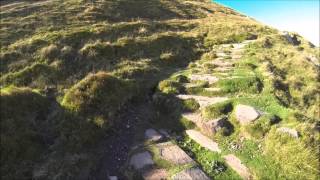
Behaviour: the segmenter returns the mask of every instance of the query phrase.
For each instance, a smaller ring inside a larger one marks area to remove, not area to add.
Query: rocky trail
[[[199,164],[189,152],[183,150],[177,142],[181,136],[176,134],[170,134],[171,129],[151,129],[152,123],[149,123],[150,127],[144,123],[143,128],[138,128],[140,135],[144,137],[140,141],[139,145],[131,143],[130,140],[134,135],[134,131],[132,127],[127,129],[124,134],[119,135],[114,142],[115,146],[108,148],[114,151],[108,154],[104,161],[109,163],[104,165],[110,173],[110,179],[114,180],[123,178],[116,169],[124,165],[136,174],[140,174],[144,180],[160,180],[164,179],[185,180],[205,180],[210,178]],[[225,164],[243,179],[253,179],[253,172],[234,154],[229,154],[225,149],[221,148],[217,142],[210,137],[223,128],[228,128],[228,117],[222,116],[212,119],[207,119],[198,111],[196,112],[187,112],[180,115],[197,126],[193,129],[189,129],[182,133],[181,135],[189,138],[200,146],[209,151],[216,153],[224,160]],[[194,69],[198,69],[197,73],[191,73],[189,76],[190,82],[183,85],[187,88],[197,87],[197,81],[204,81],[208,83],[210,87],[206,87],[204,91],[214,92],[218,92],[222,89],[215,86],[215,84],[226,79],[241,78],[246,78],[239,76],[224,76],[238,68],[234,65],[242,56],[245,46],[252,41],[245,41],[238,44],[223,44],[218,47],[217,57],[211,61],[204,63],[211,64],[215,67],[211,73],[202,73],[201,70],[204,64],[199,62]],[[211,105],[228,101],[230,95],[218,96],[209,96],[187,93],[189,94],[179,94],[175,97],[182,100],[193,99],[200,105],[200,111]],[[254,121],[259,117],[261,112],[257,111],[254,107],[239,104],[235,108],[235,115],[240,125],[245,125]],[[151,117],[145,116],[144,112],[151,111],[145,106],[135,108],[134,112],[128,113],[128,119],[138,115],[137,119],[142,119],[147,123]],[[295,132],[290,132],[292,130],[280,129],[281,130],[296,136]],[[222,50],[227,47],[232,47],[228,53]],[[168,168],[162,168],[161,166],[170,167]],[[117,140],[123,138],[127,140]],[[137,123],[133,121],[130,123]],[[162,164],[160,167],[159,162]],[[123,144],[117,142],[122,142]]]

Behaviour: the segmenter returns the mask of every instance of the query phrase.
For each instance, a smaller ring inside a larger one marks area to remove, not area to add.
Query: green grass
[[[200,164],[202,168],[209,177],[215,179],[229,179],[236,180],[241,179],[238,175],[225,164],[223,159],[222,158],[219,154],[205,149],[192,140],[188,138],[186,138],[181,141],[180,140],[179,145],[186,151],[191,153],[193,158]]]
[[[204,109],[202,111],[202,115],[207,119],[215,119],[220,117],[229,113],[233,110],[233,107],[232,102],[228,101],[224,101],[226,102],[222,102],[218,103],[208,106]]]
[[[41,176],[42,180],[54,177],[64,179],[79,179],[78,175],[87,170],[91,172],[96,168],[98,156],[95,151],[102,137],[114,131],[112,127],[123,106],[131,100],[140,99],[156,91],[153,101],[156,109],[153,120],[156,126],[172,129],[177,133],[195,126],[181,117],[181,112],[198,111],[199,105],[193,100],[181,101],[172,95],[182,93],[212,96],[231,94],[232,104],[241,103],[251,105],[271,115],[279,116],[282,120],[280,124],[296,128],[302,133],[301,140],[308,145],[306,151],[314,148],[317,137],[313,129],[319,118],[318,71],[305,57],[310,54],[316,55],[320,52],[304,41],[297,47],[290,45],[277,31],[245,17],[230,9],[205,0],[197,1],[187,1],[143,0],[136,2],[125,0],[114,1],[109,0],[90,3],[80,0],[25,1],[17,3],[5,0],[0,12],[1,18],[0,37],[1,45],[0,60],[1,64],[0,73],[1,99],[11,106],[1,105],[1,138],[1,155],[6,154],[10,162],[1,163],[1,176],[5,179],[33,179],[37,169],[47,169]],[[183,83],[189,83],[188,75],[197,71],[211,73],[213,66],[206,64],[204,68],[193,69],[196,65],[193,61],[205,62],[216,58],[216,46],[223,43],[241,42],[247,39],[255,39],[257,36],[259,41],[247,47],[246,55],[229,75],[244,77],[217,82],[222,92],[210,92],[203,90],[210,85],[201,81],[196,88],[184,89]],[[207,152],[197,152],[200,163],[213,178],[215,166],[219,168],[221,159]],[[255,138],[268,137],[269,127],[262,121],[249,128]],[[223,137],[232,140],[243,131],[235,121],[231,119],[235,129],[232,135]],[[229,169],[215,177],[219,179],[237,179]],[[292,177],[301,177],[294,174],[295,166],[290,166],[286,172]],[[41,140],[49,138],[53,143],[43,144]],[[275,159],[282,160],[282,155],[272,154]],[[271,77],[264,77],[264,72],[272,72]],[[53,89],[53,93],[47,97],[47,89]],[[218,160],[210,164],[205,158]],[[265,164],[257,163],[257,168],[263,168]],[[314,173],[308,170],[308,177],[312,177]],[[41,161],[39,163],[35,154],[40,155]],[[261,177],[267,177],[268,168]],[[215,116],[213,107],[211,117]],[[189,71],[183,71],[188,65]],[[176,75],[181,69],[182,75]],[[13,136],[8,132],[16,132]],[[304,162],[302,154],[300,160]],[[96,177],[83,177],[88,179]]]

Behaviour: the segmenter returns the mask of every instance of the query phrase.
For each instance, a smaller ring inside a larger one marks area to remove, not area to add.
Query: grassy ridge
[[[5,0],[1,2],[0,12],[1,20],[0,34],[1,48],[0,56],[1,114],[1,153],[9,155],[1,158],[1,173],[3,178],[8,179],[52,178],[75,179],[81,177],[90,177],[89,173],[95,169],[99,155],[94,150],[98,142],[111,132],[114,122],[122,107],[133,98],[139,99],[154,90],[159,81],[166,79],[179,70],[187,67],[191,62],[213,58],[215,46],[224,43],[238,42],[258,37],[262,39],[260,43],[252,46],[248,51],[253,63],[259,64],[266,59],[270,59],[261,68],[272,69],[277,77],[273,79],[262,79],[271,83],[264,83],[264,90],[260,89],[260,75],[243,80],[221,82],[220,85],[224,92],[260,93],[272,91],[261,95],[259,100],[239,97],[238,101],[254,104],[284,119],[290,115],[288,107],[294,109],[301,108],[309,115],[304,118],[314,124],[316,118],[318,98],[313,98],[317,93],[318,72],[314,68],[299,61],[301,55],[295,56],[297,47],[292,47],[283,41],[278,46],[279,37],[274,35],[278,31],[262,25],[229,9],[205,0],[192,1],[144,0],[135,1],[121,0],[102,0],[90,2],[83,0],[62,0],[42,1],[30,0],[15,2]],[[173,119],[171,126],[181,123],[177,130],[194,125],[178,118],[177,112],[171,112],[173,108],[165,108],[162,104],[168,104],[184,111],[196,111],[200,106],[193,101],[180,102],[175,99],[169,102],[160,100],[161,98],[172,99],[171,93],[196,91],[200,93],[208,93],[201,90],[202,85],[195,89],[183,89],[180,84],[187,80],[181,76],[175,78],[163,81],[158,86],[163,92],[158,105],[162,107],[162,113]],[[299,51],[308,54],[318,53],[306,43],[299,46]],[[272,55],[264,49],[266,42],[271,40],[274,50]],[[285,92],[282,87],[288,87],[290,92]],[[21,143],[16,144],[16,139],[22,139]],[[306,74],[303,78],[294,74]],[[26,151],[21,151],[21,146],[26,147]],[[160,115],[156,118],[167,119]],[[158,122],[164,126],[167,122]],[[289,61],[295,57],[297,61]],[[264,102],[271,105],[265,107]],[[284,52],[284,47],[290,47]],[[306,137],[306,142],[312,141]],[[279,101],[288,105],[284,106]],[[308,70],[302,70],[301,66]],[[17,167],[18,162],[22,165]]]

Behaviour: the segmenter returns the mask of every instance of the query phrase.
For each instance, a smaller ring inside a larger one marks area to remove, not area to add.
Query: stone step
[[[218,72],[223,72],[230,71],[235,68],[231,67],[216,67],[218,68],[213,69]]]
[[[204,88],[205,91],[216,92],[220,91],[222,89],[218,88]]]
[[[202,121],[203,121],[201,114],[202,113],[183,113],[182,116],[183,117],[192,122],[196,124]]]
[[[228,166],[229,166],[240,175],[243,179],[247,180],[251,180],[252,178],[251,174],[250,173],[248,168],[243,164],[242,164],[241,160],[234,155],[232,154],[230,154],[223,157]]]
[[[144,168],[148,166],[150,166],[154,164],[154,160],[153,162],[152,157],[150,153],[146,151],[138,153],[135,154],[131,157],[130,162],[129,164],[135,168],[133,169],[139,170]]]
[[[193,98],[194,99],[199,103],[200,107],[200,108],[204,108],[210,105],[221,102],[228,100],[228,98],[226,97],[208,97],[204,96],[190,95],[177,95],[176,97],[183,100],[189,99]]]
[[[168,179],[168,172],[164,169],[151,169],[147,171],[142,174],[142,176],[144,180],[163,180]]]
[[[181,165],[193,163],[195,164],[195,161],[184,152],[180,147],[176,145],[171,142],[166,142],[164,143],[160,143],[155,145],[159,153],[160,158],[165,160],[176,165]]]
[[[230,67],[234,66],[234,63],[222,60],[219,58],[218,60],[218,58],[212,62],[208,63],[211,64],[212,64],[219,67]]]
[[[190,76],[189,75],[189,79],[192,81],[208,81],[210,85],[211,84],[216,83],[219,79],[219,78],[209,74],[194,74]]]
[[[192,139],[200,145],[205,148],[211,151],[217,152],[220,153],[221,151],[218,146],[218,144],[204,135],[200,132],[195,130],[186,130],[186,134]]]
[[[182,171],[173,176],[172,180],[210,180],[210,179],[201,169],[197,167],[192,167],[194,168],[189,168]]]

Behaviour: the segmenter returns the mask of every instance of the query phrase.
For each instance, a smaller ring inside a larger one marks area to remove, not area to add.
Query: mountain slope
[[[277,136],[272,133],[276,128],[267,128],[262,137],[252,139],[265,143],[264,150],[282,169],[276,176],[284,178],[285,174],[291,179],[302,177],[295,173],[299,168],[299,160],[289,167],[283,160],[286,154],[294,154],[298,146],[302,152],[311,152],[315,155],[320,155],[316,148],[319,138],[319,50],[297,35],[284,35],[276,31],[232,10],[205,0],[193,0],[189,1],[177,0],[102,0],[88,1],[84,0],[16,1],[1,1],[0,13],[1,19],[0,39],[1,43],[0,66],[1,72],[1,174],[3,179],[64,179],[95,178],[100,165],[99,160],[104,154],[105,149],[100,147],[101,142],[108,143],[105,139],[120,134],[124,119],[120,118],[127,113],[127,107],[149,103],[151,95],[160,94],[170,102],[179,101],[172,94],[183,93],[187,94],[202,93],[205,86],[181,93],[184,85],[176,79],[175,73],[183,73],[192,70],[197,63],[216,59],[219,48],[225,44],[241,43],[247,40],[256,40],[251,44],[247,45],[242,60],[236,63],[238,74],[249,78],[247,71],[255,72],[254,78],[241,81],[226,80],[218,82],[225,91],[221,93],[231,97],[239,97],[231,100],[234,106],[238,103],[249,104],[280,119],[283,126],[288,126],[299,129],[300,139],[286,142],[288,149],[282,149],[280,153],[269,147],[279,146]],[[150,117],[161,126],[181,134],[185,128],[176,117],[181,115],[181,111],[167,105],[161,100],[152,100]],[[317,164],[311,164],[304,178],[312,179],[320,172],[313,170]],[[139,124],[133,134],[137,137],[148,123],[147,119]],[[206,65],[200,72],[214,70],[214,66]],[[306,153],[299,156],[302,162],[310,161],[303,157]],[[259,124],[251,131],[262,131]],[[228,138],[222,139],[221,143],[227,144]],[[204,165],[200,162],[207,174],[211,175]],[[231,136],[238,138],[240,131]],[[262,174],[257,174],[256,178],[263,178]],[[250,86],[255,83],[260,87]],[[207,110],[209,115],[214,110]],[[225,52],[231,51],[225,47]]]

